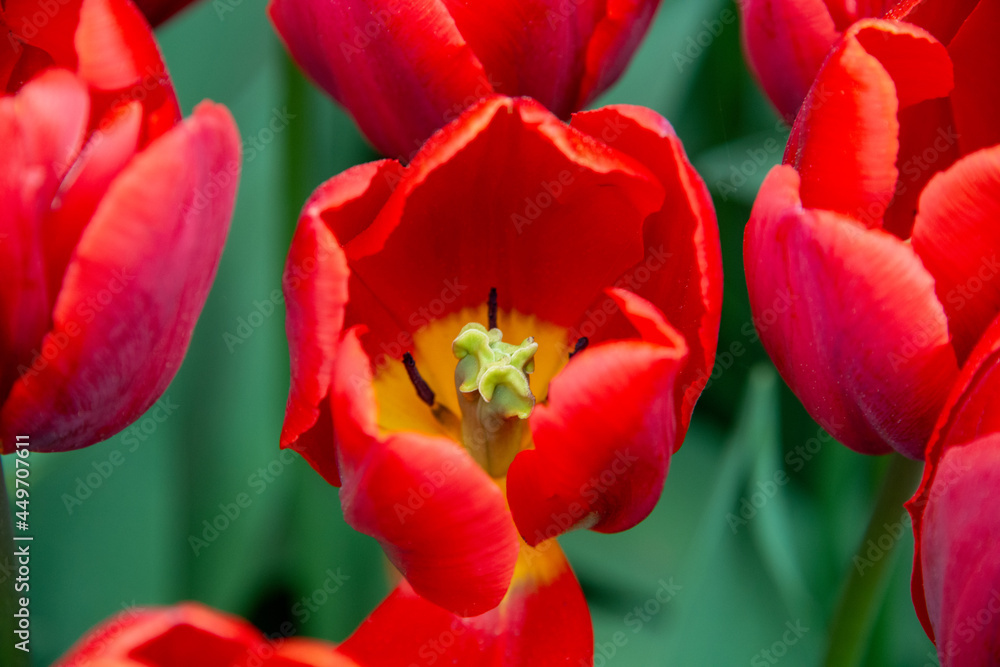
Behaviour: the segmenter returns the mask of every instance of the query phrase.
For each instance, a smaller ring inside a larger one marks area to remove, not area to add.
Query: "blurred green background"
[[[288,59],[266,19],[264,0],[205,0],[157,32],[185,114],[206,97],[230,107],[246,140],[244,170],[231,232],[215,285],[198,325],[186,362],[160,403],[161,409],[107,442],[76,452],[32,457],[34,665],[48,665],[88,628],[128,606],[195,600],[248,617],[269,632],[291,619],[302,634],[341,641],[387,593],[386,570],[375,542],[345,526],[336,491],[296,456],[279,457],[277,442],[289,382],[283,308],[263,305],[279,285],[284,258],[300,207],[317,184],[351,165],[377,158],[356,132],[348,116],[307,82]],[[610,536],[581,532],[562,539],[587,596],[594,619],[597,665],[824,665],[838,604],[874,507],[889,460],[858,456],[826,437],[779,380],[753,333],[742,268],[742,233],[754,195],[767,170],[779,161],[788,131],[759,93],[743,62],[733,2],[665,0],[656,22],[625,77],[598,102],[641,104],[659,111],[673,123],[716,200],[725,261],[726,291],[716,374],[700,402],[686,443],[673,460],[663,499],[648,520],[624,534]],[[854,588],[871,600],[840,615],[863,626],[871,608],[871,632],[860,632],[861,665],[937,665],[932,645],[919,626],[908,593],[913,538],[905,521],[900,538]],[[211,542],[191,545],[240,493],[253,499]],[[302,605],[328,581],[333,574],[344,583],[321,604]],[[903,510],[895,503],[881,532],[895,534]],[[252,334],[234,345],[237,327],[254,312]],[[674,591],[669,603],[652,604],[663,585]]]

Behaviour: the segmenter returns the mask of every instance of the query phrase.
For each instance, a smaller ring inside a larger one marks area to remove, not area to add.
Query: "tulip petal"
[[[155,608],[130,608],[108,619],[87,633],[56,663],[55,667],[171,667],[187,664],[203,667],[231,667],[235,665],[254,664],[264,667],[356,667],[354,662],[337,654],[332,645],[314,640],[277,638],[271,639],[265,637],[245,620],[219,612],[196,603],[184,603],[173,607]]]
[[[1000,657],[1000,552],[995,548],[1000,536],[1000,525],[995,510],[1000,500],[1000,435],[992,434],[964,446],[949,448],[938,465],[951,474],[937,476],[923,515],[920,555],[928,616],[943,665],[977,665],[994,664]]]
[[[906,505],[912,519],[916,548],[912,578],[913,600],[917,614],[929,636],[933,638],[934,633],[928,613],[924,595],[921,553],[923,513],[934,491],[935,480],[941,468],[939,463],[945,451],[953,446],[963,445],[980,437],[1000,432],[1000,410],[996,410],[996,401],[1000,393],[1000,316],[990,326],[974,349],[953,385],[926,449],[926,463],[921,486]],[[943,477],[953,479],[954,469],[944,468]]]
[[[268,14],[293,57],[316,82],[355,115],[355,120],[365,135],[383,155],[406,158],[416,152],[422,142],[465,108],[455,100],[467,100],[465,105],[494,92],[483,67],[461,34],[441,0],[395,3],[391,11],[375,0],[351,0],[347,2],[324,2],[312,0],[270,0]]]
[[[773,104],[786,119],[794,118],[827,54],[839,35],[825,0],[746,0],[742,4],[743,41],[748,63]]]
[[[662,209],[647,218],[643,230],[645,254],[641,261],[626,271],[615,283],[628,288],[655,304],[670,322],[675,322],[691,353],[678,380],[678,413],[680,430],[674,445],[680,446],[692,412],[713,368],[721,314],[722,296],[722,265],[719,235],[712,200],[701,178],[690,164],[679,139],[667,121],[653,111],[640,107],[617,105],[574,115],[572,125],[643,163],[657,176],[666,193]],[[623,317],[601,328],[597,336],[582,332],[594,342],[622,337],[620,325],[629,326]]]
[[[306,203],[291,244],[283,278],[283,289],[287,307],[286,330],[291,354],[291,385],[281,440],[281,447],[292,447],[301,453],[331,482],[336,476],[335,466],[317,464],[317,450],[296,441],[314,427],[319,417],[321,403],[327,395],[333,371],[334,355],[344,325],[349,273],[340,243],[349,240],[373,218],[391,191],[384,178],[386,174],[394,173],[395,162],[383,161],[354,167],[324,183]]]
[[[892,448],[912,458],[920,458],[948,390],[958,371],[942,306],[935,297],[933,279],[907,244],[878,230],[867,230],[851,220],[830,212],[804,209],[798,193],[799,177],[789,166],[778,166],[765,179],[746,230],[744,256],[751,306],[763,344],[785,381],[817,422],[848,447],[863,453],[881,454]]]
[[[0,403],[5,400],[17,377],[25,372],[37,359],[37,348],[50,325],[50,301],[44,273],[46,268],[41,246],[44,235],[42,221],[62,178],[79,150],[84,134],[89,109],[86,86],[65,70],[52,70],[31,81],[15,96],[0,98],[0,145],[4,146],[0,172],[0,264],[0,351]]]
[[[609,87],[614,84],[624,71],[647,31],[660,4],[660,0],[609,0],[606,4],[605,12],[596,28],[588,46],[586,56],[586,74],[580,87],[579,98],[574,108],[584,108]],[[559,8],[565,8],[565,4],[560,3]]]
[[[563,119],[576,109],[583,77],[589,36],[594,32],[603,12],[602,3],[585,2],[569,6],[570,11],[564,11],[549,0],[443,0],[463,37],[476,54],[496,92],[513,96],[522,95],[536,99]]]
[[[446,438],[405,431],[382,436],[376,424],[376,408],[370,364],[358,340],[358,328],[347,331],[337,352],[331,392],[340,478],[343,484],[340,496],[345,518],[352,527],[379,540],[391,562],[403,573],[420,595],[460,616],[478,615],[498,605],[508,588],[518,554],[517,534],[506,508],[502,491],[457,442]]]
[[[784,160],[795,167],[801,176],[801,198],[806,207],[830,210],[859,220],[869,227],[881,227],[884,211],[892,201],[899,173],[896,165],[900,131],[898,111],[926,100],[947,95],[953,85],[947,51],[927,33],[917,27],[865,19],[857,23],[848,31],[822,68],[793,127]]]
[[[62,183],[58,195],[45,219],[45,251],[50,298],[53,302],[60,289],[65,271],[79,239],[110,184],[132,158],[138,147],[142,110],[138,101],[119,108],[109,119],[104,129],[91,135],[70,172]]]
[[[968,16],[981,0],[899,0],[886,14],[886,18],[904,21],[918,25],[933,34],[936,39],[945,44],[949,44]]]
[[[354,528],[379,540],[390,560],[420,595],[460,616],[479,615],[497,606],[508,590],[518,553],[518,537],[505,506],[503,492],[461,447],[449,439],[402,431],[370,445],[365,459],[352,471],[342,465],[341,502],[346,520]]]
[[[68,269],[53,314],[53,326],[42,343],[61,351],[41,369],[27,374],[15,384],[0,416],[0,435],[6,443],[12,433],[32,433],[36,451],[62,451],[86,446],[107,438],[140,416],[162,393],[178,369],[215,274],[232,213],[238,177],[240,137],[230,114],[222,107],[203,102],[188,119],[136,156],[109,188],[80,241]]]
[[[1000,110],[1000,41],[996,37],[1000,29],[1000,3],[995,0],[981,0],[976,8],[969,16],[948,47],[955,66],[955,89],[952,95],[952,102],[963,155],[1000,143],[1000,124],[996,121]]]
[[[568,127],[532,100],[495,98],[476,106],[429,141],[409,167],[378,217],[366,230],[344,246],[351,269],[401,327],[411,333],[425,323],[419,310],[432,308],[434,317],[482,304],[492,287],[497,287],[500,311],[516,310],[562,327],[572,324],[601,290],[643,257],[642,226],[648,215],[660,207],[664,193],[653,175],[639,163]],[[428,270],[427,257],[445,258],[445,265],[455,266],[452,275]],[[366,318],[373,336],[387,338]]]
[[[962,159],[946,171],[933,178],[922,193],[913,233],[913,247],[935,279],[938,298],[944,306],[958,360],[963,363],[987,326],[1000,312],[1000,222],[1000,146],[976,152]]]
[[[590,347],[572,360],[550,383],[548,405],[538,405],[529,420],[535,448],[519,453],[509,468],[507,480],[508,500],[513,518],[523,538],[532,546],[574,528],[588,528],[607,533],[629,529],[646,517],[658,501],[674,447],[677,423],[674,405],[674,385],[687,352],[684,342],[652,304],[626,290],[609,290],[609,294],[635,327],[641,339],[601,343]]]
[[[524,548],[511,589],[499,607],[477,617],[462,618],[432,604],[415,593],[404,581],[339,648],[339,652],[356,660],[359,664],[383,667],[409,667],[419,661],[449,665],[565,665],[575,667],[593,662],[593,633],[588,609],[578,582],[555,540],[536,550]]]

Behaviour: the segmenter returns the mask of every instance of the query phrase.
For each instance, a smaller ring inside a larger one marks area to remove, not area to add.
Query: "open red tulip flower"
[[[56,662],[54,667],[176,667],[180,665],[200,667],[359,667],[354,661],[338,655],[333,645],[318,641],[279,634],[273,637],[266,636],[244,620],[194,603],[184,603],[173,607],[151,608],[129,608],[108,619],[90,631]]]
[[[650,24],[660,0],[494,0],[476,3],[462,0],[271,0],[268,10],[274,26],[295,60],[311,78],[349,111],[366,137],[384,155],[409,159],[432,134],[478,100],[493,94],[534,97],[562,119],[585,106],[619,78]]]
[[[831,49],[854,22],[866,18],[882,18],[908,21],[926,29],[945,45],[949,45],[967,17],[978,4],[989,4],[989,0],[740,0],[744,49],[748,64],[772,103],[783,116],[789,119],[794,118],[820,68]],[[984,34],[979,34],[976,39],[990,39]]]
[[[893,450],[919,460],[953,381],[982,333],[1000,310],[1000,169],[1000,55],[988,53],[1000,47],[994,36],[1000,28],[1000,1],[980,2],[947,48],[922,28],[905,23],[868,18],[851,27],[823,66],[793,126],[784,162],[769,174],[759,192],[745,235],[744,258],[751,306],[762,341],[781,374],[812,416],[835,437],[855,451],[876,455]]]
[[[988,329],[970,357],[950,395],[928,446],[923,482],[907,506],[913,519],[916,546],[912,585],[915,608],[926,632],[936,642],[941,666],[956,667],[996,664],[1000,659],[1000,550],[1000,517],[996,511],[1000,498],[1000,317]]]
[[[5,454],[14,449],[16,434],[30,434],[33,451],[62,451],[87,446],[112,436],[144,413],[158,399],[178,369],[216,271],[232,213],[240,165],[240,138],[227,109],[205,101],[184,121],[149,26],[129,0],[67,0],[49,18],[30,0],[8,0],[0,10],[0,24],[8,42],[0,55],[0,88],[8,93],[0,99],[0,341],[0,443]]]
[[[406,168],[391,159],[355,167],[323,184],[306,204],[293,240],[284,278],[292,380],[281,445],[298,450],[340,493],[345,516],[353,527],[376,538],[409,583],[390,600],[403,604],[415,595],[461,617],[480,616],[502,604],[521,610],[492,617],[509,623],[524,618],[585,620],[587,637],[573,639],[591,653],[589,618],[577,583],[553,538],[569,529],[586,528],[608,533],[628,529],[649,514],[660,495],[672,453],[679,446],[714,359],[721,305],[721,268],[717,226],[710,198],[668,123],[648,109],[622,106],[577,114],[567,126],[534,100],[495,96],[477,104],[429,141]],[[528,594],[556,595],[580,611],[533,609]],[[543,642],[546,633],[524,631]]]

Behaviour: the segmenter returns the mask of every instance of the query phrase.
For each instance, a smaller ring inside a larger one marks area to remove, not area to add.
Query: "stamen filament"
[[[417,369],[412,354],[408,352],[403,355],[403,362],[408,376],[416,391],[419,398],[429,406],[433,406],[435,402],[435,394],[433,391],[422,377]]]

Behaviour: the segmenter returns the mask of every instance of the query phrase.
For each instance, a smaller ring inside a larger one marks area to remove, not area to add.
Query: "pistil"
[[[503,477],[514,457],[528,441],[527,419],[535,406],[535,398],[531,391],[528,375],[534,371],[534,355],[539,347],[531,336],[518,345],[503,342],[501,331],[495,327],[488,329],[478,323],[470,323],[463,327],[452,346],[458,362],[455,372],[455,382],[462,414],[462,437],[465,447],[485,470],[495,478]],[[495,316],[491,312],[490,323],[495,324]]]

